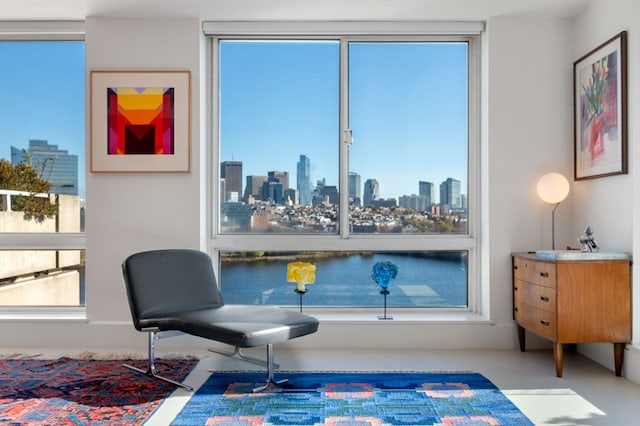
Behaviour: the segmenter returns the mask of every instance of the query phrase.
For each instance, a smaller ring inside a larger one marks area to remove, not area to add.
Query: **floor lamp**
[[[555,212],[561,202],[568,196],[570,189],[568,180],[560,173],[552,172],[546,174],[539,179],[536,187],[538,196],[546,203],[555,204],[555,206],[552,211],[552,250],[555,250]]]

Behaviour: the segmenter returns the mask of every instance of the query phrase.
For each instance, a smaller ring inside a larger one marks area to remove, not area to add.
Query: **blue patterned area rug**
[[[261,393],[251,393],[251,389],[264,383],[265,373],[247,372],[224,372],[213,374],[191,398],[173,422],[173,426],[238,426],[279,425],[310,426],[326,425],[337,426],[437,425],[534,425],[500,391],[495,385],[482,375],[474,373],[327,373],[313,372],[279,373],[277,378],[287,377],[289,382],[278,387],[272,387]]]

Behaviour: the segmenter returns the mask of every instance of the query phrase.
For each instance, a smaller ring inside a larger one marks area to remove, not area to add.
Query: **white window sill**
[[[5,307],[0,309],[0,321],[76,321],[87,322],[86,307],[22,307],[9,308]]]
[[[487,317],[476,313],[468,312],[453,312],[449,311],[433,312],[399,312],[395,311],[387,312],[387,317],[392,317],[392,319],[380,319],[377,317],[383,315],[383,311],[377,312],[370,311],[364,312],[331,312],[326,310],[320,311],[310,309],[307,311],[302,312],[311,315],[317,318],[320,322],[337,324],[341,323],[356,324],[407,324],[474,324],[492,324],[495,322]]]

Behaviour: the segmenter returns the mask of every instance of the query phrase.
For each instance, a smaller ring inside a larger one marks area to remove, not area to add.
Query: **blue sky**
[[[462,180],[462,192],[466,192],[467,95],[466,44],[357,43],[350,46],[349,96],[349,127],[353,130],[354,142],[350,149],[350,171],[360,174],[362,183],[371,178],[378,180],[383,199],[418,193],[418,180],[434,182],[437,197],[439,183],[450,177]],[[298,43],[294,42],[227,42],[221,47],[221,161],[232,160],[242,161],[245,175],[266,175],[269,170],[289,171],[290,185],[295,187],[296,163],[301,153],[307,155],[312,162],[313,182],[325,177],[327,184],[338,184],[339,46],[337,42]]]
[[[0,157],[10,159],[10,147],[28,148],[29,139],[43,139],[79,157],[79,192],[84,195],[85,187],[84,171],[85,167],[85,113],[84,42],[14,42],[0,41]]]
[[[371,178],[378,180],[383,199],[418,193],[418,180],[433,181],[437,191],[438,185],[449,177],[462,180],[462,192],[466,194],[467,85],[465,44],[439,43],[357,43],[350,46],[349,97],[349,127],[353,130],[354,142],[350,149],[350,170],[360,174],[362,183]],[[289,171],[291,186],[295,187],[296,164],[301,153],[311,159],[313,183],[324,177],[329,185],[338,185],[339,103],[339,43],[332,41],[302,42],[261,42],[223,43],[220,98],[222,103],[220,161],[235,159],[243,162],[244,174],[266,175],[271,170]],[[84,194],[85,120],[84,42],[0,42],[0,157],[10,158],[10,146],[27,149],[29,139],[43,139],[79,157],[80,192]]]

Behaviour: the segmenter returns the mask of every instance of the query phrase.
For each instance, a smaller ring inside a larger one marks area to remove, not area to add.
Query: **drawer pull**
[[[547,278],[549,277],[549,273],[547,272],[540,272],[540,276]]]
[[[540,300],[541,300],[545,302],[549,302],[549,297],[547,296],[542,295],[544,296],[540,296]]]
[[[518,312],[518,308],[516,306],[514,309],[515,312]]]
[[[540,323],[545,326],[549,326],[550,325],[549,321],[545,320],[541,320]]]
[[[514,267],[514,270],[517,270],[518,268],[518,267],[516,264]]]
[[[514,288],[514,291],[518,291],[518,287],[516,285]]]

